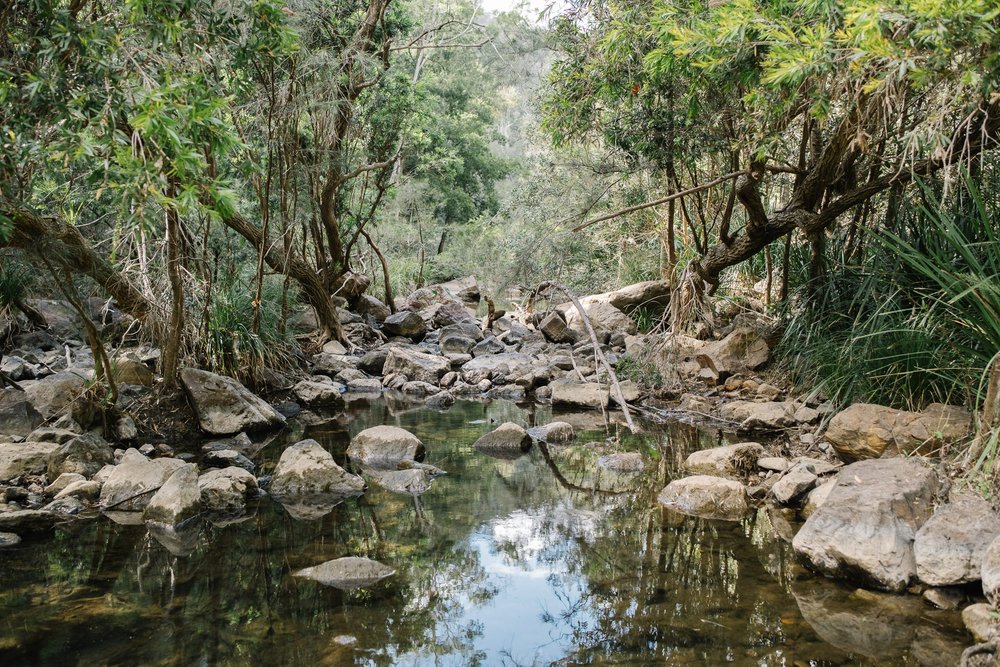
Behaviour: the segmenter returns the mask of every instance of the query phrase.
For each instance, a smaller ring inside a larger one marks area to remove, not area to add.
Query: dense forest
[[[83,312],[90,297],[108,300],[129,317],[127,328],[85,328],[99,378],[108,378],[109,347],[130,335],[162,347],[158,371],[172,388],[179,367],[191,363],[252,382],[330,339],[349,345],[337,308],[367,290],[394,311],[397,299],[417,288],[474,274],[496,304],[519,304],[536,284],[553,279],[580,295],[656,278],[672,289],[670,309],[632,312],[642,330],[710,337],[740,313],[753,313],[781,337],[776,365],[801,388],[815,390],[843,405],[862,399],[915,408],[936,400],[976,407],[988,397],[986,374],[1000,347],[997,139],[1000,122],[998,9],[988,0],[723,2],[575,2],[491,13],[474,1],[282,0],[14,0],[0,9],[0,298],[16,329],[46,326],[33,298],[62,298]],[[304,304],[314,310],[318,331],[306,341],[287,324]]]

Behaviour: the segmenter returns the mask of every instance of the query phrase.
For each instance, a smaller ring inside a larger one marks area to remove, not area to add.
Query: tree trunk
[[[3,245],[42,253],[76,273],[89,276],[114,299],[118,308],[140,321],[145,319],[151,308],[145,296],[123,276],[106,260],[95,253],[90,244],[75,227],[53,218],[40,216],[28,211],[0,207],[1,211],[14,222],[10,237]]]
[[[163,352],[161,372],[166,386],[172,388],[176,386],[178,365],[184,324],[184,287],[181,272],[180,231],[179,216],[176,208],[171,206],[166,212],[166,238],[167,258],[166,267],[171,290],[171,310]]]

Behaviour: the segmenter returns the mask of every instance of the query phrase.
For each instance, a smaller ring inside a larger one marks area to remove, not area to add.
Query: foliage
[[[615,367],[616,374],[620,380],[630,380],[644,386],[651,387],[659,386],[663,384],[663,378],[655,364],[647,360],[643,360],[630,356],[625,356],[620,358]]]
[[[205,325],[205,331],[197,353],[205,367],[218,373],[231,376],[246,384],[257,386],[264,384],[264,372],[268,369],[288,369],[294,365],[294,342],[283,328],[281,303],[283,286],[280,278],[272,277],[264,281],[263,299],[260,305],[260,325],[256,333],[251,327],[254,311],[252,283],[252,275],[243,274],[232,278],[217,286]]]
[[[899,231],[872,230],[873,243],[863,265],[839,261],[808,297],[803,289],[804,306],[790,312],[782,350],[785,362],[802,384],[813,385],[840,405],[859,400],[916,407],[935,401],[974,404],[981,398],[981,377],[1000,345],[1000,246],[995,223],[997,213],[969,182],[965,190],[944,204],[926,185],[922,191],[926,204],[915,208]]]

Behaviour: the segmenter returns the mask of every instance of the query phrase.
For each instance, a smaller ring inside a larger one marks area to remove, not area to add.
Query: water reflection
[[[510,403],[459,403],[447,413],[417,409],[411,403],[376,400],[352,405],[350,419],[315,415],[263,449],[256,460],[265,474],[273,467],[284,444],[308,435],[322,442],[343,466],[349,435],[376,424],[394,424],[413,431],[427,445],[427,463],[445,470],[422,495],[400,493],[393,483],[375,484],[362,496],[290,511],[267,497],[254,504],[243,518],[199,521],[177,534],[150,534],[144,526],[100,520],[71,523],[53,536],[0,554],[0,665],[124,664],[179,665],[311,664],[330,665],[736,664],[751,665],[947,665],[964,640],[955,614],[927,612],[916,599],[871,597],[819,580],[802,578],[781,535],[792,529],[786,517],[761,510],[741,523],[721,523],[676,516],[657,507],[654,497],[692,449],[716,444],[724,435],[683,425],[652,428],[642,438],[612,430],[585,432],[574,444],[538,448],[513,459],[495,459],[473,450],[470,445],[493,425],[511,420],[530,427],[554,418],[546,408],[522,409]],[[390,565],[398,574],[369,588],[343,591],[291,576],[295,571],[345,556],[363,556]],[[648,463],[640,475],[615,473],[596,466],[599,457],[621,450],[639,451]]]

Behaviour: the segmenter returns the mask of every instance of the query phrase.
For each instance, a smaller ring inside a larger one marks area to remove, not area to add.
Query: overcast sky
[[[523,5],[522,11],[525,15],[533,20],[537,19],[539,13],[549,5],[553,5],[557,8],[564,4],[559,0],[482,0],[482,5],[485,10],[493,12],[499,12],[514,9]]]

